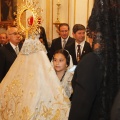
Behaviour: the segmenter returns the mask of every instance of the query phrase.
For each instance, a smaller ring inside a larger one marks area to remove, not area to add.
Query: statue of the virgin
[[[38,36],[35,36],[34,39],[31,37],[26,38],[26,39],[18,56],[0,85],[0,120],[67,120],[68,118],[70,103],[69,99],[65,93],[64,89],[63,89],[57,76],[46,54],[45,48],[41,42],[39,41]]]

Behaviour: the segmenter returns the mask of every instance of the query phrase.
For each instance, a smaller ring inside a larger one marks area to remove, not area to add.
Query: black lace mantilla
[[[98,99],[95,113],[92,119],[93,120],[110,120],[110,114],[112,105],[115,97],[119,88],[120,84],[120,0],[95,0],[91,15],[88,21],[87,32],[87,34],[88,36],[93,38],[93,44],[96,42],[100,42],[100,44],[103,43],[104,49],[102,49],[103,54],[100,54],[100,55],[103,59],[104,66],[103,70],[104,70],[103,82],[101,86],[101,88]],[[101,53],[100,52],[98,49],[97,54]],[[97,33],[101,33],[99,37]],[[104,41],[99,41],[101,39]]]

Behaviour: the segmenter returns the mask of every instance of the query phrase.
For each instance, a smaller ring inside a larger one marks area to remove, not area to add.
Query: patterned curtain
[[[105,47],[104,54],[104,72],[103,83],[102,83],[100,92],[98,98],[97,105],[95,113],[96,113],[92,120],[110,120],[110,115],[111,109],[113,102],[118,90],[120,87],[120,0],[95,0],[91,15],[88,21],[88,35],[89,37],[93,37],[97,31],[101,32],[102,33],[102,37],[104,40],[104,49]]]

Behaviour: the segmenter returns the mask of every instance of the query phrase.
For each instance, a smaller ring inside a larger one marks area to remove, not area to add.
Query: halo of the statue
[[[38,3],[39,3],[38,0],[31,1],[29,0],[24,1],[24,0],[21,2],[23,3],[18,4],[17,7],[16,21],[18,29],[18,30],[26,35],[26,37],[27,39],[29,35],[30,36],[34,38],[34,36],[38,34],[38,32],[40,32],[39,30],[40,22],[38,22],[39,17],[40,19],[40,14],[42,10],[41,9],[40,7],[37,7]],[[30,23],[30,25],[26,27],[27,23],[27,15],[25,12],[23,19],[22,17],[24,12],[28,11],[27,10],[31,12],[33,19],[32,23]],[[25,25],[22,24],[25,23]]]

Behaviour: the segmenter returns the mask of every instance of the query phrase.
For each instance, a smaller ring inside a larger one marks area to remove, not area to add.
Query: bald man
[[[15,53],[15,49],[18,45],[19,50],[21,49],[22,45],[23,44],[19,44],[20,42],[20,35],[18,33],[18,29],[15,27],[12,27],[8,28],[7,32],[7,36],[9,40],[8,44],[7,44],[2,47],[0,47],[0,83],[4,77],[13,63],[17,56],[16,51]]]

